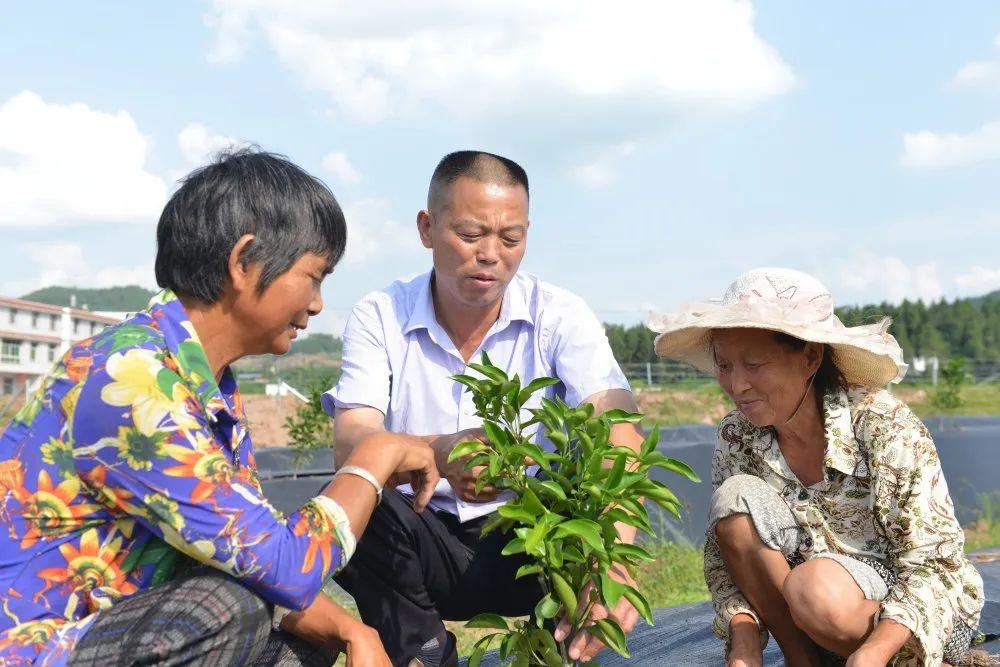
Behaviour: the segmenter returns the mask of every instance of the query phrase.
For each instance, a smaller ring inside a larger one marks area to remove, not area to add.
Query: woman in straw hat
[[[958,662],[976,635],[983,598],[981,577],[963,554],[964,540],[932,440],[919,418],[883,387],[902,378],[906,369],[899,346],[887,330],[889,322],[846,328],[835,315],[831,295],[816,278],[788,269],[757,269],[738,277],[721,301],[695,305],[683,312],[653,317],[657,354],[711,372],[738,408],[721,421],[713,463],[713,495],[705,554],[705,574],[716,608],[714,632],[727,641],[729,665],[760,666],[768,631],[775,637],[789,665],[815,665],[847,659],[847,665],[934,665]]]

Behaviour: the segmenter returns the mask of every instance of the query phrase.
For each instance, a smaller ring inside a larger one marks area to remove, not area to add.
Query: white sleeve
[[[385,334],[376,299],[370,296],[364,298],[354,307],[345,327],[343,338],[342,372],[337,385],[323,395],[322,402],[325,411],[332,415],[335,408],[373,407],[386,415],[390,399],[391,373],[385,341]]]
[[[604,327],[586,303],[578,297],[573,296],[556,310],[555,319],[549,323],[552,328],[549,338],[548,348],[553,370],[566,389],[566,402],[574,407],[596,393],[612,389],[630,390],[629,384],[612,352]]]

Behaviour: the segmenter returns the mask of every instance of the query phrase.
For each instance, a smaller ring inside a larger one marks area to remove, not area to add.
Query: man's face
[[[523,187],[481,182],[462,176],[441,197],[448,203],[441,211],[422,212],[417,221],[423,246],[432,249],[438,299],[447,299],[450,303],[474,309],[489,307],[500,301],[508,284],[514,276],[524,255],[528,228],[528,195]]]

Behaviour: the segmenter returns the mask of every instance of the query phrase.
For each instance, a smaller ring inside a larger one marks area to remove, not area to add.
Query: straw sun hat
[[[730,285],[722,299],[691,304],[681,312],[652,315],[647,326],[659,334],[655,340],[655,352],[662,357],[687,363],[704,372],[714,373],[715,366],[710,344],[712,329],[755,328],[783,332],[802,340],[826,344],[832,348],[834,362],[848,383],[877,387],[901,380],[907,369],[900,346],[887,330],[891,321],[888,317],[875,324],[845,327],[835,314],[832,295],[816,278],[796,270],[777,268],[761,268],[745,272]]]

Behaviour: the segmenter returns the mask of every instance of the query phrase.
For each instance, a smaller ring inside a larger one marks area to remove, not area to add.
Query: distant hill
[[[21,299],[61,306],[69,306],[73,295],[76,295],[76,307],[81,308],[85,306],[93,311],[133,312],[145,309],[154,292],[132,284],[131,286],[104,288],[84,288],[53,286],[43,288],[22,296]]]
[[[342,351],[342,343],[341,339],[332,335],[323,333],[313,333],[304,338],[293,341],[290,354],[340,354]]]

